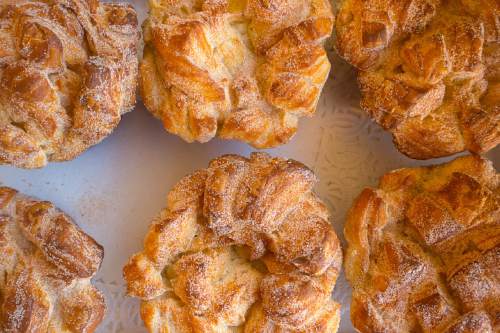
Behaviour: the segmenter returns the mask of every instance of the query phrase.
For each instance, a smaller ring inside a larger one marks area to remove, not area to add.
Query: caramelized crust
[[[377,189],[368,188],[363,191],[350,210],[344,232],[348,243],[345,262],[346,276],[353,288],[351,318],[354,325],[361,332],[430,332],[434,333],[499,332],[500,326],[500,176],[489,161],[477,156],[465,156],[445,164],[435,166],[396,170],[383,176]]]
[[[361,106],[385,129],[391,132],[399,151],[418,160],[445,156],[466,150],[477,153],[483,153],[495,147],[500,141],[500,3],[496,0],[403,0],[399,1],[379,0],[343,0],[336,19],[337,50],[342,57],[359,69],[359,83],[362,95]]]
[[[145,49],[140,68],[140,90],[145,104],[149,111],[162,120],[166,129],[188,141],[206,142],[217,135],[226,139],[238,139],[259,148],[276,146],[287,142],[297,130],[298,119],[314,113],[323,86],[330,70],[330,64],[322,44],[331,32],[333,24],[333,14],[328,0],[293,0],[289,1],[229,0],[176,1],[164,0],[150,0],[150,15],[144,26]]]
[[[101,3],[97,0],[34,0],[8,1],[0,3],[0,163],[26,168],[44,167],[49,161],[61,161],[73,159],[91,146],[96,144],[112,132],[120,120],[122,114],[131,110],[135,103],[138,67],[136,48],[139,34],[136,13],[130,5],[123,4]]]
[[[142,299],[141,315],[149,332],[215,332],[282,332],[337,332],[341,307],[330,298],[341,266],[341,249],[336,235],[328,221],[329,215],[326,208],[311,190],[316,180],[313,172],[297,161],[274,158],[262,153],[253,153],[248,159],[237,155],[226,155],[211,161],[208,168],[184,177],[168,194],[167,206],[152,224],[144,242],[144,250],[134,255],[123,269],[129,295]]]
[[[98,270],[103,258],[103,248],[75,225],[71,219],[49,202],[41,201],[21,195],[15,189],[0,187],[0,277],[0,331],[7,333],[36,332],[89,333],[94,331],[103,318],[106,306],[102,294],[91,284],[90,280]]]

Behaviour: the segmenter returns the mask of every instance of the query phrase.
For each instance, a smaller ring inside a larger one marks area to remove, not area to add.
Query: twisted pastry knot
[[[500,176],[489,161],[476,156],[470,156],[457,159],[449,163],[438,166],[396,170],[387,174],[382,178],[378,189],[365,189],[351,208],[345,228],[345,235],[349,244],[345,263],[346,275],[353,288],[351,318],[355,327],[362,332],[445,332],[449,333],[472,332],[498,332],[500,308]]]
[[[143,251],[133,256],[123,270],[129,294],[142,299],[141,315],[150,332],[232,332],[236,329],[247,332],[336,332],[339,320],[339,305],[330,298],[341,264],[341,252],[339,242],[329,222],[327,209],[311,190],[317,178],[310,170],[298,162],[271,157],[265,154],[253,153],[249,159],[234,155],[223,156],[212,161],[207,169],[198,171],[182,179],[168,195],[167,207],[153,223],[146,237]]]
[[[399,150],[412,158],[423,159],[445,156],[465,150],[480,153],[490,150],[500,142],[500,6],[498,0],[408,0],[400,1],[378,0],[345,0],[340,8],[336,23],[338,52],[349,62],[360,69],[359,82],[362,94],[361,106],[382,126],[390,131]]]
[[[132,109],[134,105],[138,66],[136,56],[136,46],[138,35],[136,13],[130,5],[103,3],[96,0],[41,0],[8,2],[0,4],[0,163],[27,168],[43,167],[49,161],[59,161],[72,159],[110,134],[117,125],[122,114]]]
[[[70,218],[50,203],[23,196],[11,188],[0,187],[0,259],[0,331],[6,333],[29,332],[93,332],[104,316],[105,308],[104,298],[100,292],[90,284],[90,280],[98,270],[103,257],[103,248],[76,226]]]
[[[329,2],[325,0],[294,0],[246,1],[240,0],[168,1],[150,0],[150,16],[145,25],[144,34],[145,44],[144,57],[140,66],[141,80],[141,94],[148,110],[162,120],[166,129],[189,142],[196,141],[205,142],[217,135],[226,139],[239,139],[259,148],[276,146],[287,142],[296,131],[299,117],[312,115],[329,72],[330,64],[322,44],[332,31],[333,16]]]

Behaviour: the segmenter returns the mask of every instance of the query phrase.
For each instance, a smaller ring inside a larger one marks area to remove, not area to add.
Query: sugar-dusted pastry
[[[52,203],[27,197],[10,188],[0,186],[0,332],[9,333],[29,332],[46,333],[69,333],[80,332],[90,333],[95,331],[97,325],[102,321],[106,308],[102,294],[89,282],[99,268],[103,257],[103,248],[74,224],[71,218],[56,208]]]
[[[273,0],[269,1],[251,0],[210,0],[190,1],[150,0],[150,14],[144,26],[145,50],[140,69],[140,82],[142,99],[149,111],[162,121],[166,129],[188,141],[206,142],[217,135],[225,139],[238,139],[259,148],[271,147],[286,143],[296,131],[299,118],[313,114],[330,69],[330,64],[323,46],[324,40],[330,35],[333,24],[333,15],[329,0]]]
[[[500,2],[496,0],[342,0],[336,22],[336,43],[339,54],[359,69],[359,83],[362,97],[361,106],[385,129],[392,133],[394,141],[400,151],[413,158],[425,159],[449,155],[466,150],[477,153],[484,153],[500,143]]]
[[[208,168],[196,171],[182,179],[168,194],[167,206],[153,222],[145,239],[143,251],[133,255],[123,270],[129,295],[142,299],[141,316],[150,332],[180,332],[205,333],[242,332],[246,333],[269,332],[316,332],[333,333],[338,330],[340,305],[330,298],[341,266],[341,251],[338,239],[329,221],[329,212],[312,190],[317,180],[313,172],[299,162],[277,158],[261,153],[254,153],[248,158],[228,154],[211,161]]]
[[[500,332],[500,176],[489,161],[477,156],[465,156],[445,164],[428,167],[398,169],[383,176],[377,189],[366,188],[357,199],[349,212],[344,234],[348,242],[345,261],[346,275],[353,289],[351,309],[351,321],[360,332],[384,332],[459,333]]]
[[[118,124],[122,114],[132,109],[135,103],[138,67],[136,49],[139,34],[136,14],[133,8],[128,4],[102,3],[97,0],[26,0],[14,1],[9,0],[0,2],[0,163],[25,168],[43,167],[50,161],[61,161],[73,159],[91,146],[96,144],[109,135]]]

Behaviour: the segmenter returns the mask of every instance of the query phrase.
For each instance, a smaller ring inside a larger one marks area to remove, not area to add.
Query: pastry
[[[297,129],[299,117],[312,115],[315,111],[322,88],[328,76],[330,65],[322,43],[330,35],[333,24],[333,14],[328,0],[259,1],[227,0],[178,1],[150,0],[150,14],[144,26],[145,49],[140,68],[140,89],[143,100],[148,110],[162,121],[167,130],[189,142],[206,142],[217,135],[222,138],[242,140],[258,148],[272,147],[288,142]]]
[[[25,168],[43,167],[50,161],[63,161],[73,159],[91,146],[96,144],[109,135],[118,124],[122,114],[134,108],[138,68],[136,49],[139,34],[136,14],[133,8],[126,4],[102,3],[97,0],[35,0],[8,1],[0,3],[0,163]]]
[[[56,208],[52,203],[27,197],[10,188],[0,186],[0,331],[6,333],[32,332],[43,333],[55,333],[94,332],[97,325],[102,321],[106,308],[102,294],[91,284],[90,280],[98,270],[103,258],[103,248],[74,224],[71,218]]]
[[[141,299],[141,315],[149,332],[242,332],[246,333],[267,332],[336,332],[339,322],[339,304],[332,300],[331,296],[341,265],[341,249],[334,230],[328,221],[329,215],[325,206],[311,190],[317,179],[313,172],[299,162],[272,157],[263,153],[254,153],[248,158],[230,154],[213,160],[206,169],[199,170],[183,178],[168,194],[167,206],[153,222],[145,239],[144,250],[132,256],[124,270],[124,277],[127,283],[128,294]]]
[[[390,172],[383,176],[378,187],[365,189],[357,199],[349,212],[344,232],[348,243],[344,265],[347,278],[353,289],[351,309],[351,318],[354,325],[360,332],[412,332],[433,333],[500,332],[500,176],[489,161],[477,156],[465,156],[448,163],[436,166],[401,169]]]
[[[500,143],[500,3],[496,0],[408,0],[400,1],[378,0],[344,0],[340,6],[336,22],[336,46],[341,56],[359,69],[358,78],[361,91],[361,105],[377,123],[390,132],[398,149],[407,156],[418,159],[425,159],[445,156],[466,150],[482,154]]]

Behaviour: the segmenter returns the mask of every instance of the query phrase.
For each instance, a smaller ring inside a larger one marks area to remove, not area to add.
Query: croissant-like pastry
[[[336,46],[340,55],[359,70],[358,78],[362,96],[361,105],[377,123],[392,133],[395,144],[401,152],[412,158],[425,159],[445,156],[466,150],[477,153],[484,153],[500,143],[500,3],[496,0],[404,0],[400,1],[378,0],[344,0],[340,6],[336,22]]]
[[[344,232],[348,243],[345,261],[346,276],[353,288],[351,318],[354,325],[360,332],[399,332],[445,333],[500,332],[500,177],[489,160],[476,156],[465,156],[443,165],[395,170],[384,175],[377,189],[367,188],[361,193],[350,210]]]
[[[26,168],[44,167],[49,161],[62,161],[72,159],[110,134],[120,121],[121,115],[134,107],[138,68],[136,50],[139,34],[136,14],[132,6],[124,4],[102,3],[96,0],[23,0],[19,1],[3,1],[0,5],[0,163]]]
[[[103,295],[92,285],[90,280],[98,270],[103,258],[103,248],[93,239],[78,228],[68,216],[56,208],[52,203],[27,197],[10,188],[0,186],[0,331],[6,333],[30,332],[55,333],[94,332],[98,324],[102,321],[106,308]]]
[[[210,162],[209,166],[183,178],[168,194],[167,207],[152,224],[144,242],[144,250],[133,256],[123,270],[129,295],[142,299],[141,316],[150,332],[243,332],[247,333],[268,332],[337,332],[340,305],[332,300],[331,296],[341,265],[341,251],[339,242],[330,223],[327,209],[312,191],[316,178],[311,170],[296,161],[274,158],[262,153],[253,153],[249,158],[233,155],[222,156]]]
[[[143,100],[148,110],[162,121],[167,130],[189,142],[206,142],[217,135],[226,139],[238,139],[259,148],[271,147],[286,143],[296,131],[299,117],[313,115],[331,66],[322,44],[331,32],[333,24],[333,13],[328,0],[302,0],[282,1],[238,0],[166,1],[150,0],[150,14],[144,26],[144,56],[140,66],[140,89]]]

